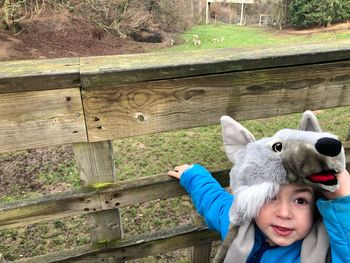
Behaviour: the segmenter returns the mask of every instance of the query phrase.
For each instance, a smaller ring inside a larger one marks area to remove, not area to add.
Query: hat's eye
[[[278,142],[272,145],[272,147],[273,151],[277,152],[281,152],[282,150],[282,143]]]

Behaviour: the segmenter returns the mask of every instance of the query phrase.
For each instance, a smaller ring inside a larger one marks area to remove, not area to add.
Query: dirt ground
[[[163,43],[152,43],[138,42],[127,39],[120,39],[91,24],[84,19],[67,12],[66,13],[54,14],[21,21],[22,30],[17,33],[0,30],[0,61],[49,58],[106,55],[112,55],[136,53],[143,53],[155,48],[165,47],[170,45],[170,37],[165,36]],[[350,29],[350,23],[340,23],[329,27],[313,28],[305,30],[299,30],[292,28],[283,29],[279,34],[310,34],[322,31],[326,31],[345,30]]]
[[[21,21],[23,30],[16,33],[0,30],[0,61],[49,58],[106,55],[112,55],[136,53],[142,53],[154,48],[167,46],[166,41],[162,43],[154,43],[136,42],[131,40],[118,38],[95,26],[80,17],[74,16],[69,13],[65,13],[57,16],[49,16],[39,17],[34,19]]]
[[[340,23],[328,26],[329,27],[317,27],[305,29],[300,29],[292,28],[292,27],[281,30],[281,33],[285,34],[298,35],[305,35],[317,33],[322,32],[341,31],[350,29],[350,22],[342,22],[344,23]]]

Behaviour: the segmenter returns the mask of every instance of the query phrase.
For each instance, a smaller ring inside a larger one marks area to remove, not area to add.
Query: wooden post
[[[191,250],[191,263],[209,263],[210,261],[211,246],[211,242],[209,243],[197,246],[192,247]]]
[[[73,148],[80,176],[84,184],[95,185],[97,188],[100,183],[112,183],[116,181],[115,168],[112,143],[111,141],[105,141],[103,142],[74,144]],[[112,240],[120,239],[123,235],[120,214],[118,209],[107,210],[89,214],[88,220],[92,227],[91,239],[93,243],[102,242],[106,243]]]
[[[200,245],[194,246],[191,249],[191,263],[210,263],[210,258],[212,242],[208,242]],[[195,214],[194,217],[194,224],[198,226],[205,224],[203,219],[199,214]]]

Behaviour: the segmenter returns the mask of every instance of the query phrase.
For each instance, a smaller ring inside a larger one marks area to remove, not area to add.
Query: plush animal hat
[[[235,198],[230,211],[230,218],[231,228],[240,226],[254,219],[265,202],[275,196],[279,190],[279,186],[290,182],[303,183],[322,190],[335,191],[338,187],[337,174],[345,169],[345,154],[341,143],[334,134],[322,132],[317,119],[311,111],[305,111],[298,129],[285,129],[281,130],[271,137],[255,140],[254,136],[243,126],[228,116],[222,116],[221,121],[224,147],[229,159],[235,164],[230,173],[230,185],[234,193]]]

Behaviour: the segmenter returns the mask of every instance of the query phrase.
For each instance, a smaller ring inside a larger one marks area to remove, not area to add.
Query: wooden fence
[[[238,120],[244,120],[275,116],[310,110],[323,109],[350,105],[350,43],[299,46],[241,51],[228,49],[114,56],[0,62],[0,152],[72,143],[80,175],[86,186],[81,189],[18,202],[1,204],[0,209],[0,230],[74,215],[88,214],[95,226],[92,235],[92,244],[50,254],[19,260],[23,262],[119,262],[186,247],[194,247],[192,262],[209,262],[210,243],[220,237],[203,226],[187,225],[152,233],[147,233],[127,239],[122,237],[122,225],[118,208],[151,200],[169,198],[185,194],[177,181],[165,175],[153,175],[129,181],[117,181],[111,139],[189,128],[217,123],[221,115],[229,115]],[[220,171],[213,171],[216,178],[224,185],[228,185],[228,167]],[[345,142],[348,164],[350,144]]]

